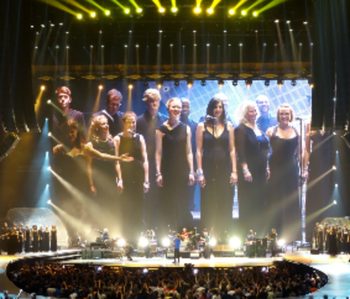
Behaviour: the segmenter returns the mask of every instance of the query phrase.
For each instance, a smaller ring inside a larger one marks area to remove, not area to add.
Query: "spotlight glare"
[[[125,14],[129,14],[130,13],[130,9],[129,8],[125,8],[124,11]]]
[[[235,14],[235,10],[234,9],[230,9],[229,11],[229,15],[231,15],[231,16]]]
[[[305,25],[307,25],[309,23],[306,21],[302,23]]]
[[[335,184],[336,189],[338,186],[338,184]]]
[[[162,246],[165,247],[169,247],[171,244],[171,240],[170,239],[166,237],[167,238],[162,239]]]
[[[232,248],[234,249],[240,247],[241,243],[240,239],[236,237],[232,237],[234,238],[230,239],[229,243]]]
[[[49,132],[48,135],[50,138],[52,136],[51,132]]]
[[[246,16],[247,15],[247,11],[246,10],[242,10],[241,13],[242,16]]]
[[[210,239],[209,243],[211,247],[215,246],[217,243],[216,239],[215,238],[211,238],[213,239]]]
[[[333,170],[337,170],[337,166],[336,168],[335,164],[332,168]]]
[[[171,10],[174,14],[175,13],[178,11],[178,8],[176,7],[172,7]]]
[[[121,238],[120,237],[117,241],[117,246],[119,247],[123,247],[127,244],[126,243],[125,239]]]
[[[47,184],[46,187],[49,188],[49,184]]]
[[[47,202],[47,204],[51,204],[52,202],[50,198]]]
[[[103,85],[99,85],[98,87],[100,91],[101,90],[103,89]]]
[[[279,23],[279,20],[277,19],[273,22],[278,23]]]
[[[138,7],[136,11],[138,13],[142,13],[143,9],[142,11],[142,8]]]
[[[334,199],[333,204],[336,205],[337,203],[336,199],[335,201]]]
[[[256,11],[254,11],[253,14],[254,17],[256,17],[260,14]]]
[[[147,238],[143,237],[142,236],[139,240],[139,243],[140,247],[144,248],[144,247],[148,246],[149,242],[149,240]]]
[[[207,11],[208,14],[213,14],[214,11],[213,8],[208,8]]]
[[[197,14],[201,13],[201,8],[197,6],[198,7],[194,8],[194,13]]]
[[[41,87],[42,92],[43,91],[45,90],[45,86],[43,84]]]
[[[133,89],[133,84],[129,84],[128,87],[130,90]]]
[[[110,16],[110,11],[108,10],[106,10],[105,13],[106,16]]]
[[[333,135],[337,135],[337,133],[335,132],[333,132]]]
[[[191,88],[192,87],[192,83],[188,82],[187,85],[188,88]]]
[[[159,7],[158,11],[160,12],[158,13],[165,13],[165,8],[163,7]]]
[[[158,85],[157,83],[157,88],[160,89],[162,88],[162,84],[160,82]]]
[[[47,169],[49,171],[51,171],[51,166],[48,166]]]
[[[47,104],[51,104],[51,100],[49,100],[48,99]]]
[[[96,16],[96,12],[91,12],[90,14],[91,18],[95,18]]]
[[[144,268],[142,272],[145,274],[147,274],[149,270],[146,268]]]
[[[77,16],[77,19],[81,20],[83,17],[83,16],[80,12]]]
[[[283,247],[285,245],[286,241],[283,239],[281,239],[277,241],[277,245],[280,247]]]

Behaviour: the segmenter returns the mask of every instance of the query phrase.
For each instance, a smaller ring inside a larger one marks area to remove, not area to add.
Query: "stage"
[[[213,256],[209,259],[199,258],[201,259],[190,259],[184,258],[180,260],[180,264],[173,264],[173,260],[161,257],[155,257],[147,259],[144,257],[133,257],[133,261],[128,261],[125,257],[122,259],[82,259],[73,257],[79,255],[80,250],[64,250],[55,254],[51,253],[40,253],[12,256],[0,255],[0,291],[8,290],[12,297],[18,294],[19,290],[6,276],[6,266],[17,259],[45,259],[53,262],[57,261],[64,264],[68,267],[77,264],[82,264],[91,263],[97,266],[147,268],[150,270],[155,270],[160,267],[183,268],[185,264],[191,263],[197,268],[202,267],[223,268],[238,267],[267,266],[272,265],[274,261],[281,261],[285,259],[293,262],[306,264],[327,274],[329,278],[329,282],[321,289],[313,293],[314,298],[322,298],[326,294],[331,298],[347,297],[350,293],[350,272],[349,255],[340,255],[334,258],[327,255],[312,255],[307,251],[302,252],[286,253],[274,258],[221,257],[215,257]],[[30,298],[30,294],[22,293],[21,298]],[[46,297],[38,296],[38,298],[48,298]]]

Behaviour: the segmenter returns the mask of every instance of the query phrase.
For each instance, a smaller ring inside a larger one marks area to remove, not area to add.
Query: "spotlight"
[[[108,10],[106,10],[105,13],[106,16],[110,16],[110,11]]]
[[[193,81],[191,80],[187,80],[187,87],[190,88],[193,86]]]
[[[170,239],[166,237],[167,238],[162,239],[162,246],[165,247],[169,247],[171,244],[171,240]]]
[[[178,87],[180,85],[180,81],[179,80],[175,80],[174,83],[174,85]]]
[[[286,24],[290,24],[290,20],[288,20],[287,19]]]
[[[127,244],[126,243],[125,239],[121,238],[117,240],[117,246],[119,247],[123,247]]]
[[[224,84],[224,81],[222,79],[218,80],[219,89],[220,88],[222,88]]]
[[[125,14],[129,14],[130,13],[130,9],[129,8],[125,8],[124,11]]]
[[[50,198],[47,202],[47,204],[51,204],[52,202]]]
[[[206,80],[202,79],[204,80],[201,80],[201,86],[205,86],[206,84]]]
[[[278,79],[277,81],[277,85],[281,88],[283,85],[283,80],[282,79]]]
[[[242,10],[241,13],[242,16],[246,16],[247,15],[247,11],[246,10]]]
[[[260,14],[256,11],[254,11],[252,15],[255,17],[256,17]]]
[[[264,82],[265,86],[269,86],[270,84],[270,80],[265,80],[265,84]]]
[[[128,87],[130,90],[133,89],[133,84],[129,84]]]
[[[302,23],[305,25],[307,25],[309,23],[306,21]]]
[[[48,121],[48,118],[45,118],[45,121]],[[48,152],[47,151],[47,153],[48,153]]]
[[[278,23],[279,23],[279,20],[277,19],[273,22]]]
[[[337,170],[337,166],[336,168],[335,164],[332,168],[333,170]]]
[[[43,91],[45,90],[45,86],[43,84],[40,89]]]
[[[91,12],[90,14],[91,18],[95,18],[96,16],[96,12]]]
[[[312,80],[308,80],[308,83],[311,89],[312,87],[313,89],[314,85]]]
[[[297,81],[296,80],[292,80],[291,83],[291,84],[293,87],[297,85]]]
[[[162,87],[162,83],[158,83],[157,86],[158,89],[161,89]]]
[[[197,6],[198,7],[194,8],[194,13],[196,14],[200,14],[201,12],[201,8]]]
[[[142,8],[138,7],[136,11],[136,12],[140,14],[140,12],[141,14],[143,10],[142,9]]]
[[[281,239],[277,241],[277,245],[280,247],[283,247],[285,245],[286,241],[283,239]]]
[[[51,100],[49,100],[48,99],[47,104],[51,104]]]
[[[46,187],[49,188],[49,184],[47,184]]]
[[[211,247],[215,246],[217,243],[216,239],[215,238],[211,238],[213,239],[210,239],[209,243]]]
[[[145,274],[147,274],[149,270],[146,268],[144,268],[142,272]]]
[[[252,84],[252,80],[250,79],[248,79],[244,82],[246,82],[246,87],[249,88],[250,88]]]
[[[236,79],[232,81],[232,85],[236,87],[238,85],[238,81]]]
[[[228,13],[230,14],[228,15],[232,15],[231,16],[235,14],[235,10],[234,9],[230,9]]]
[[[48,135],[50,138],[52,136],[51,132],[49,132]]]
[[[339,187],[338,186],[338,184],[335,184],[335,188]]]
[[[103,89],[103,85],[99,85],[98,87],[100,91],[101,90]]]
[[[158,13],[165,13],[165,8],[163,7],[159,7],[158,11],[160,12]]]
[[[229,243],[232,248],[234,249],[240,247],[241,243],[240,239],[236,237],[235,237],[231,239],[230,239]]]
[[[193,269],[193,274],[196,275],[198,274],[198,269]]]
[[[81,20],[83,17],[83,16],[80,12],[77,16],[77,19]]]
[[[49,166],[48,165],[47,170],[51,171],[51,166]]]
[[[177,13],[178,12],[178,8],[176,7],[172,7],[171,10],[173,13]]]
[[[337,133],[335,132],[333,132],[333,135],[337,135]]]
[[[213,14],[214,10],[212,8],[208,8],[207,11],[208,14]]]
[[[335,201],[334,199],[333,204],[336,205],[337,203],[336,199]]]
[[[149,240],[147,238],[143,237],[142,236],[139,240],[139,243],[140,247],[144,248],[144,247],[148,246],[149,242]]]

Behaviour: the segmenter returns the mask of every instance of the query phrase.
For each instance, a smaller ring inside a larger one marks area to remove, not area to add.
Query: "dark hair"
[[[83,142],[83,138],[81,136],[78,123],[76,121],[72,120],[68,120],[67,122],[69,129],[69,130],[73,129],[77,130],[77,136],[74,142],[74,146],[79,149],[81,148],[81,143]]]
[[[124,113],[122,117],[122,121],[125,122],[128,117],[135,117],[136,120],[137,116],[135,112],[131,111],[128,111]]]
[[[226,114],[223,102],[222,101],[222,100],[215,98],[213,98],[209,101],[206,114],[212,116],[214,116],[213,112],[217,105],[220,103],[222,104],[223,112],[221,116],[220,117],[219,122],[222,123],[226,123]]]
[[[111,99],[112,98],[117,97],[121,99],[121,101],[123,100],[123,96],[122,96],[121,92],[116,89],[114,89],[110,90],[107,94],[106,99],[107,106],[110,103]]]

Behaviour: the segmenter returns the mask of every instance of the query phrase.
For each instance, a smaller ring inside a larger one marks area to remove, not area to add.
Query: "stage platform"
[[[329,276],[329,282],[323,288],[316,292],[312,293],[314,298],[322,298],[326,294],[331,298],[344,298],[350,295],[350,270],[349,255],[340,255],[334,258],[326,254],[320,255],[312,255],[307,251],[290,253],[286,253],[278,257],[272,258],[223,257],[215,257],[213,256],[209,259],[199,258],[201,259],[181,259],[179,265],[173,265],[173,260],[161,257],[155,257],[148,259],[141,257],[133,257],[133,261],[127,261],[125,257],[122,259],[94,259],[88,260],[74,257],[80,255],[80,250],[65,250],[54,253],[41,253],[21,255],[14,256],[0,255],[0,296],[3,296],[2,292],[7,289],[11,295],[10,297],[14,297],[18,294],[19,289],[9,281],[6,275],[6,268],[9,263],[17,259],[49,259],[53,262],[57,261],[68,266],[78,264],[92,263],[95,265],[102,265],[119,267],[158,268],[160,267],[183,268],[184,264],[190,263],[197,267],[204,267],[223,268],[251,266],[269,266],[275,261],[280,261],[284,259],[294,262],[306,264],[323,272]],[[30,294],[22,293],[21,298],[30,298]],[[51,298],[47,297],[37,296],[38,299]],[[65,260],[64,256],[68,257]]]

